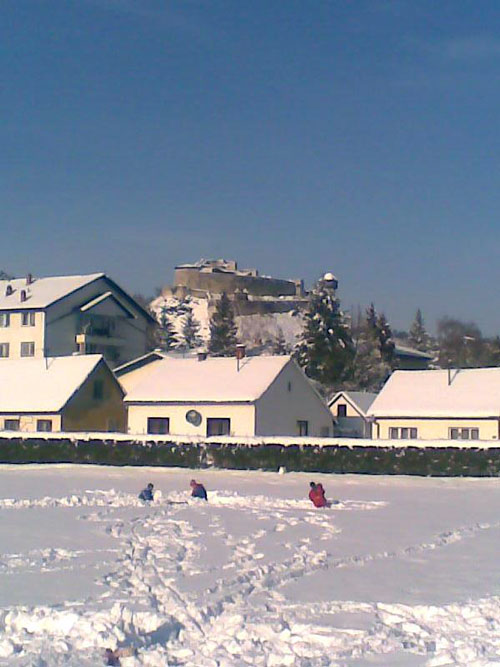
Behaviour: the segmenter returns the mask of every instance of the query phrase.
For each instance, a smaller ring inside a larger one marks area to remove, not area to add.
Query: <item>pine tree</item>
[[[330,289],[320,280],[310,293],[308,310],[305,315],[305,324],[303,334],[296,353],[297,361],[304,369],[309,378],[318,381],[327,387],[331,387],[343,380],[352,360],[353,354],[353,346],[351,336],[338,300],[333,290]]]
[[[194,349],[200,346],[203,342],[201,336],[199,335],[200,325],[194,316],[191,307],[187,311],[182,324],[182,336],[183,346],[188,349]]]
[[[277,332],[275,339],[273,343],[273,353],[276,355],[285,355],[289,354],[289,350],[281,327],[278,327]]]
[[[356,341],[356,352],[352,367],[352,374],[347,384],[349,388],[361,390],[378,391],[391,373],[394,354],[394,344],[390,327],[384,314],[378,315],[372,303],[367,309],[365,319]]]
[[[169,313],[169,308],[163,305],[160,311],[158,333],[158,340],[159,346],[162,350],[167,352],[170,351],[178,346],[178,341],[174,326],[170,320]]]
[[[430,345],[430,340],[424,325],[424,321],[421,310],[417,309],[414,321],[410,328],[408,341],[411,346],[416,349],[425,352],[429,351]]]
[[[235,322],[233,309],[230,300],[224,292],[217,303],[209,324],[210,330],[210,338],[208,347],[208,351],[211,356],[234,356],[236,352],[237,336],[237,328]]]

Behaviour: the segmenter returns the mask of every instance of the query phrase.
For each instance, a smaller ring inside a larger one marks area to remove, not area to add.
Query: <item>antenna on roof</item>
[[[236,347],[237,373],[240,369],[240,361],[245,357],[246,351],[245,345],[241,344],[237,344]]]

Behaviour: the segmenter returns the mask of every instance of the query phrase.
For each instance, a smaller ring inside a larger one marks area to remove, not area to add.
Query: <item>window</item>
[[[20,420],[18,419],[5,419],[4,422],[4,429],[7,430],[15,431],[19,431],[20,427]]]
[[[337,407],[337,417],[342,418],[347,417],[347,405],[345,404],[338,404]]]
[[[291,392],[292,390],[292,383],[289,381],[287,385],[288,392]]]
[[[21,313],[21,322],[22,326],[35,326],[35,312],[33,311],[26,311]]]
[[[390,427],[389,430],[389,439],[418,439],[418,429],[413,427],[404,427],[400,428]]]
[[[104,384],[102,380],[95,380],[93,384],[93,398],[96,400],[101,400],[103,399],[104,391]]]
[[[21,345],[20,351],[21,357],[30,357],[34,356],[35,350],[35,343],[33,342],[22,342]]]
[[[0,358],[4,358],[9,357],[9,343],[0,343]]]
[[[479,428],[461,428],[455,427],[449,429],[449,438],[456,440],[458,439],[463,440],[479,440]]]
[[[207,436],[219,436],[230,435],[230,418],[207,418]]]
[[[52,420],[48,419],[37,419],[37,431],[40,432],[51,432],[52,430]]]
[[[0,313],[0,327],[9,327],[10,325],[10,313]]]
[[[306,420],[298,420],[297,423],[298,431],[298,435],[301,436],[308,436],[308,421]]]
[[[169,418],[159,417],[149,417],[147,421],[147,430],[148,434],[169,434]]]

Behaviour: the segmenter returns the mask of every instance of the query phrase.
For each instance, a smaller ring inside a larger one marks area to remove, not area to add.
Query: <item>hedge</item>
[[[500,448],[421,447],[347,446],[341,444],[323,445],[306,444],[294,445],[267,444],[199,443],[117,441],[102,439],[46,439],[13,437],[0,439],[0,463],[26,464],[31,463],[63,463],[96,464],[123,466],[155,466],[197,468],[213,467],[244,470],[257,469],[275,471],[283,467],[288,471],[437,476],[500,476]]]

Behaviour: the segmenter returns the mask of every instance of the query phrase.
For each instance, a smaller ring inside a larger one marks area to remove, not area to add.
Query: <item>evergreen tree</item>
[[[395,342],[392,339],[392,332],[389,324],[384,314],[382,313],[377,317],[376,324],[376,335],[378,340],[380,353],[382,360],[392,366],[394,359]]]
[[[390,327],[384,314],[378,315],[372,303],[367,309],[365,319],[357,338],[355,348],[355,355],[350,379],[346,384],[347,388],[369,391],[378,391],[391,373],[394,355],[394,344]]]
[[[421,351],[426,352],[430,349],[430,338],[425,328],[424,321],[421,310],[419,308],[416,313],[414,321],[410,328],[408,341],[411,346],[416,349]]]
[[[189,308],[183,320],[182,327],[182,339],[184,347],[188,349],[194,349],[200,346],[203,342],[201,336],[199,335],[200,325],[194,316],[191,308]]]
[[[208,351],[211,356],[234,356],[236,352],[237,336],[237,328],[235,322],[233,309],[230,300],[224,292],[217,303],[209,324],[210,330],[210,338],[208,347]]]
[[[296,353],[297,361],[304,369],[309,378],[316,380],[326,387],[332,387],[343,380],[350,366],[354,352],[351,336],[338,300],[333,290],[320,280],[310,293],[308,309],[304,317],[305,323],[303,334]]]
[[[289,354],[289,350],[281,327],[278,327],[277,332],[275,339],[273,343],[273,353],[276,355],[285,355]]]
[[[169,310],[168,306],[162,306],[160,310],[158,333],[158,340],[159,346],[162,350],[167,352],[170,351],[178,346],[178,341],[175,329],[170,319]]]

